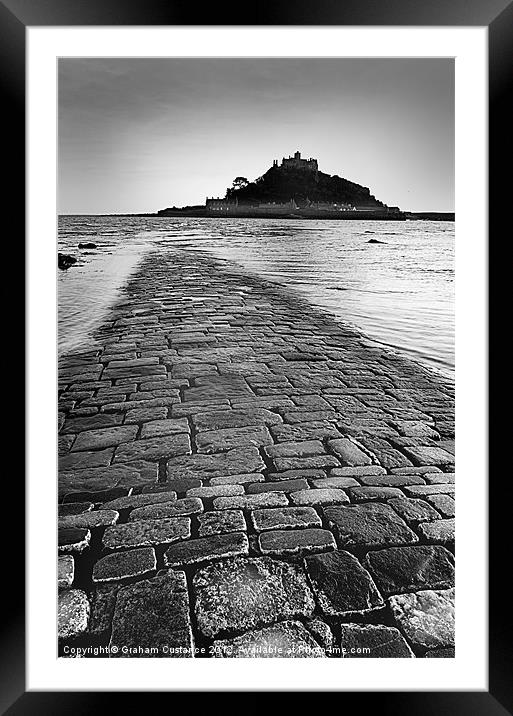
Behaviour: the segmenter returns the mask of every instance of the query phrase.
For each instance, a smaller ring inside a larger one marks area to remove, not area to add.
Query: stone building
[[[318,164],[317,160],[312,158],[306,159],[301,158],[301,153],[297,150],[292,158],[290,155],[288,158],[282,158],[281,168],[283,169],[304,170],[318,172]],[[278,167],[278,160],[273,160],[273,167]]]

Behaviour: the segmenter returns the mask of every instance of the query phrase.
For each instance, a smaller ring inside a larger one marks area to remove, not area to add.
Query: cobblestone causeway
[[[447,657],[454,655],[454,394],[452,382],[366,339],[279,285],[245,274],[232,264],[195,251],[182,249],[148,254],[88,348],[59,360],[59,654],[72,657],[80,647],[86,656],[147,657],[400,657],[404,658]]]

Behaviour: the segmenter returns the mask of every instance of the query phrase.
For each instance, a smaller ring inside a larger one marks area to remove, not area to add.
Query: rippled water
[[[448,375],[454,372],[454,222],[344,221],[119,217],[61,216],[59,220],[59,250],[76,256],[80,261],[67,271],[59,271],[59,349],[61,353],[84,346],[119,294],[120,289],[145,252],[159,246],[178,246],[205,251],[234,262],[257,275],[285,284],[302,292],[312,303],[329,311],[338,319],[357,326],[370,337]],[[78,250],[78,242],[97,243],[98,249]],[[368,244],[373,237],[385,243]]]

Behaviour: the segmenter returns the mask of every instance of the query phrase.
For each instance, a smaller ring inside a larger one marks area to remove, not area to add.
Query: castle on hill
[[[349,219],[354,218],[405,218],[399,207],[389,207],[372,195],[368,187],[362,186],[337,175],[329,175],[319,170],[317,158],[302,158],[300,151],[296,151],[293,156],[283,157],[280,165],[276,158],[263,175],[252,181],[240,176],[235,179],[223,198],[207,197],[204,206],[185,207],[181,209],[177,207],[160,210],[158,215],[173,215],[186,212],[190,215],[205,216],[264,217]]]
[[[312,171],[316,173],[318,172],[318,164],[317,159],[312,158],[306,159],[301,158],[301,153],[297,150],[292,158],[292,156],[282,158],[281,168],[287,170],[299,170]],[[276,158],[273,162],[273,167],[278,167],[278,161]]]
[[[251,213],[256,215],[285,216],[297,215],[310,216],[331,214],[335,219],[343,212],[355,214],[361,212],[384,215],[401,213],[397,207],[389,207],[379,201],[371,194],[369,189],[336,175],[332,176],[319,171],[318,162],[315,158],[302,158],[300,151],[296,151],[293,156],[283,157],[281,163],[274,159],[271,167],[261,176],[251,183],[245,177],[237,177],[232,187],[227,189],[225,198],[207,198],[205,206],[207,213],[229,216]]]

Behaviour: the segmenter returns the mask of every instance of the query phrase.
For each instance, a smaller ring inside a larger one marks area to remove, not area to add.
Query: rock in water
[[[372,238],[368,240],[367,243],[376,244],[382,244],[387,243],[382,241]]]
[[[79,249],[93,249],[97,248],[97,245],[95,243],[91,242],[86,242],[84,243],[79,243],[78,246]]]
[[[59,252],[58,255],[58,268],[63,270],[67,270],[71,266],[76,263],[77,259],[71,255],[63,254]]]

